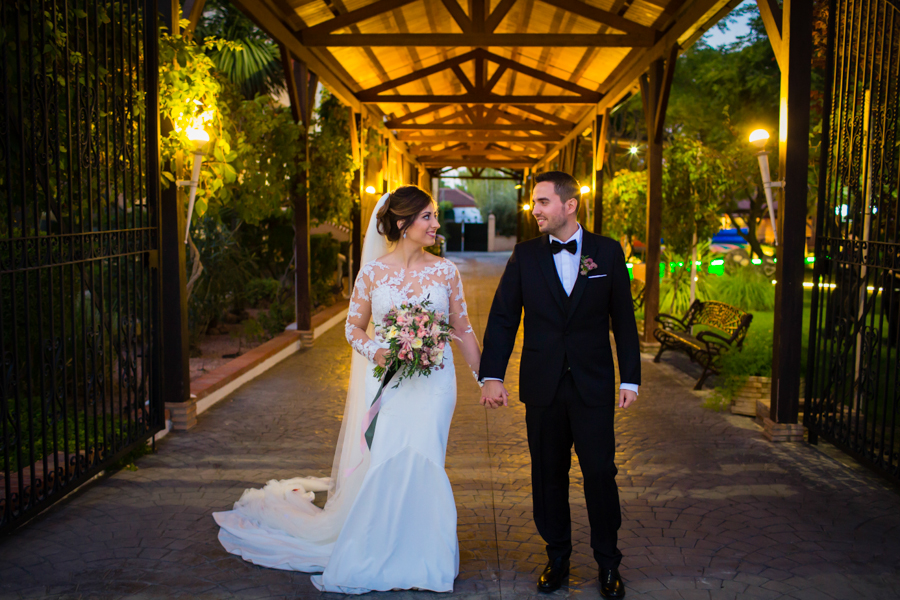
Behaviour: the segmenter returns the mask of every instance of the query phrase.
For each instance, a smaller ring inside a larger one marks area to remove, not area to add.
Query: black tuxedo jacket
[[[640,358],[639,343],[625,258],[619,242],[583,230],[581,254],[593,259],[598,266],[586,276],[579,273],[571,295],[567,296],[559,278],[547,235],[517,244],[504,272],[493,301],[486,330],[479,377],[504,379],[524,308],[524,341],[520,369],[520,400],[529,405],[546,406],[552,403],[557,388],[567,366],[571,369],[578,391],[587,404],[598,405],[616,401],[614,364],[609,336],[610,323],[615,336],[621,382],[640,384]]]

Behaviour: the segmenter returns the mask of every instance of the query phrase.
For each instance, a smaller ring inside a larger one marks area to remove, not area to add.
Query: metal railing
[[[0,4],[0,355],[0,531],[6,533],[125,455],[162,428],[163,416],[156,375],[158,369],[157,316],[158,180],[156,96],[156,7],[141,0],[22,0]]]
[[[900,224],[898,122],[900,115],[900,5],[894,0],[832,0],[829,9],[828,65],[826,71],[826,109],[823,130],[823,153],[820,175],[816,250],[804,423],[814,444],[820,436],[890,477],[900,479],[900,287]]]

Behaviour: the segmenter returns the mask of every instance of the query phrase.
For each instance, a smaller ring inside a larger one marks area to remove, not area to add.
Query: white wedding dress
[[[301,478],[270,482],[261,490],[247,489],[232,511],[213,513],[220,528],[219,538],[226,550],[265,567],[322,573],[311,578],[318,590],[343,593],[359,593],[414,588],[449,593],[459,570],[456,509],[451,486],[444,468],[448,434],[456,401],[456,383],[452,349],[446,347],[442,368],[425,377],[419,376],[404,380],[397,388],[386,386],[370,452],[363,449],[363,414],[375,396],[380,382],[372,375],[374,353],[387,345],[366,335],[370,315],[377,322],[393,307],[428,300],[432,309],[446,314],[457,336],[474,336],[467,317],[460,275],[452,262],[441,258],[434,265],[418,271],[392,269],[377,261],[368,262],[361,270],[351,299],[346,328],[347,338],[356,351],[348,399],[331,479]],[[329,489],[329,498],[323,510],[313,505],[314,491]],[[371,223],[366,245],[370,255]],[[363,372],[364,382],[356,381]]]

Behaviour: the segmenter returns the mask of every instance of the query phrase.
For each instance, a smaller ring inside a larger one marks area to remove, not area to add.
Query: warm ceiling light
[[[769,138],[769,133],[764,129],[757,129],[752,132],[749,137],[749,142],[756,147],[761,149],[764,148]]]
[[[375,187],[370,185],[371,186],[366,187],[365,191],[370,194],[374,194],[377,192],[376,191]]]
[[[580,191],[581,191],[582,194],[586,194],[590,192],[591,190],[591,188],[590,187],[585,185],[586,186],[582,186]]]
[[[531,209],[531,205],[527,203],[523,205],[523,210],[528,211]]]

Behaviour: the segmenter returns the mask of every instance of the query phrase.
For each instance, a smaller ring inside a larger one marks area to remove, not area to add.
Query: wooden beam
[[[393,130],[417,130],[477,131],[527,131],[550,132],[558,132],[563,133],[569,130],[567,127],[555,125],[527,125],[505,124],[490,123],[482,124],[436,124],[432,123],[420,124],[396,124],[389,121],[385,126]]]
[[[351,11],[326,21],[299,31],[297,35],[302,42],[307,35],[327,34],[360,22],[368,19],[404,6],[411,3],[416,0],[379,0],[374,3],[359,9]]]
[[[784,72],[786,65],[782,64],[783,31],[782,27],[783,21],[783,12],[776,0],[756,0],[765,29],[780,69]]]
[[[484,33],[485,29],[486,11],[485,0],[469,0],[469,12],[472,25],[472,31],[475,33]]]
[[[485,51],[481,51],[486,59],[497,64],[519,72],[534,78],[551,84],[566,90],[574,92],[584,97],[596,96],[597,92],[588,89],[569,81],[550,75],[544,71],[526,66],[501,56]]]
[[[464,149],[433,151],[426,154],[422,154],[419,158],[420,161],[425,162],[435,158],[447,156],[463,157],[470,156],[482,156],[494,154],[500,154],[514,157],[515,158],[531,158],[538,159],[534,152],[530,152],[492,149],[486,149],[477,151]]]
[[[362,105],[357,99],[354,93],[321,60],[300,43],[299,39],[295,35],[264,3],[252,0],[232,0],[233,4],[238,8],[275,41],[288,49],[293,56],[305,62],[310,69],[315,72],[323,83],[341,102],[357,111],[362,111]]]
[[[521,95],[503,96],[476,91],[476,92],[457,95],[379,95],[372,97],[367,95],[359,99],[362,104],[399,103],[434,103],[457,104],[490,104],[523,105],[547,104],[554,105],[564,104],[573,105],[586,105],[595,104],[598,100],[600,94],[596,94],[592,97],[554,95],[538,96]]]
[[[188,19],[190,22],[186,30],[189,35],[193,34],[197,26],[202,15],[203,9],[205,5],[205,0],[185,0],[182,10],[183,18]]]
[[[500,2],[490,15],[486,21],[484,31],[487,33],[493,33],[515,4],[517,0],[501,0]]]
[[[657,31],[616,14],[584,3],[579,0],[540,0],[543,2],[572,13],[611,27],[624,32],[645,36],[654,40],[658,35]]]
[[[545,119],[552,122],[562,125],[571,126],[569,127],[576,125],[574,123],[542,110],[530,106],[520,105],[515,107],[516,109]]]
[[[463,33],[468,33],[472,31],[472,24],[468,16],[464,12],[457,2],[456,0],[441,0],[442,3],[448,11]]]
[[[499,168],[501,167],[518,168],[530,168],[534,163],[530,161],[512,160],[498,160],[494,161],[486,160],[437,160],[422,164],[427,168],[444,167],[457,167],[455,168],[470,167]]]
[[[475,93],[475,87],[469,80],[465,73],[461,69],[458,65],[453,65],[451,69],[457,78],[469,93]]]
[[[653,124],[653,138],[656,143],[661,143],[668,102],[678,56],[679,48],[677,44],[673,44],[667,59],[659,96]]]
[[[448,104],[438,104],[417,110],[397,118],[392,121],[394,123],[402,123],[440,110],[450,105]]]
[[[491,92],[506,71],[507,67],[501,65],[496,69],[494,73],[484,86],[484,90],[487,92]]]
[[[399,140],[418,143],[434,143],[463,141],[476,142],[482,141],[493,142],[554,142],[560,140],[560,136],[549,135],[537,136],[521,137],[509,135],[487,136],[466,136],[458,134],[450,134],[439,136],[416,136],[405,133],[399,133],[397,136]]]
[[[506,47],[515,45],[521,47],[603,47],[610,48],[621,47],[628,48],[649,47],[653,45],[653,38],[634,34],[565,34],[547,33],[525,34],[470,33],[450,34],[443,33],[331,34],[317,34],[309,33],[303,37],[303,45],[310,47],[398,47],[407,46],[430,47]]]
[[[473,50],[453,58],[439,62],[433,65],[416,70],[406,75],[390,80],[368,89],[362,91],[358,93],[358,97],[363,97],[369,95],[376,95],[386,91],[429,76],[445,70],[450,69],[470,60],[477,56],[477,51]]]

